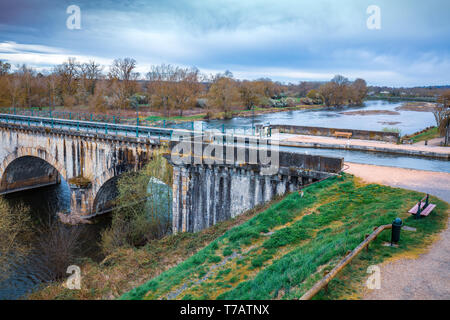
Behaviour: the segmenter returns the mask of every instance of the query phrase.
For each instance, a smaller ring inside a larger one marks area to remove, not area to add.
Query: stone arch
[[[92,192],[92,213],[96,212],[99,199],[99,194],[106,186],[107,188],[109,183],[114,183],[117,181],[113,181],[123,174],[129,172],[137,172],[136,168],[130,166],[129,170],[120,171],[118,172],[116,168],[113,167],[106,170],[100,175],[93,180],[91,192]],[[112,200],[111,198],[107,200]]]
[[[117,175],[115,173],[115,169],[111,168],[105,171],[93,181],[92,186],[92,196],[93,194],[92,203],[92,214],[97,214],[97,206],[101,205],[102,207],[104,203],[100,204],[99,203],[99,196],[101,195],[102,187],[106,188],[110,182],[117,178],[121,174]],[[102,210],[106,208],[101,207],[98,209]],[[106,199],[109,200],[113,200],[111,199]]]
[[[14,161],[22,157],[29,156],[39,158],[45,161],[55,168],[64,179],[67,180],[67,173],[65,167],[55,159],[49,151],[44,148],[23,147],[19,147],[13,152],[9,154],[5,157],[0,165],[0,181],[2,181],[5,172],[9,165]]]
[[[94,195],[94,199],[95,198],[98,192],[105,183],[111,179],[116,176],[114,168],[110,168],[106,170],[101,174],[101,175],[94,179],[93,183],[92,184],[92,191]]]

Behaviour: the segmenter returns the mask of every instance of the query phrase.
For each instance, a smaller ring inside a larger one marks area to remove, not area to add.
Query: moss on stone
[[[68,183],[72,185],[74,185],[81,188],[87,188],[91,186],[91,181],[88,179],[82,176],[78,176],[68,180]]]

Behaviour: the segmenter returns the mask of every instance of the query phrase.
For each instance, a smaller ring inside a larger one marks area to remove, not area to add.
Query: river
[[[398,128],[403,136],[414,133],[427,127],[436,125],[435,119],[432,112],[422,112],[399,110],[395,108],[402,106],[403,102],[394,102],[379,100],[367,101],[361,106],[347,106],[336,108],[326,108],[280,112],[268,114],[255,115],[254,119],[251,117],[240,117],[227,120],[219,120],[199,121],[197,125],[201,126],[205,129],[222,129],[222,124],[225,129],[242,128],[250,129],[253,122],[256,124],[266,123],[275,124],[327,127],[345,129],[355,129],[381,131],[385,128]],[[381,114],[353,115],[345,114],[342,112],[357,111],[374,111],[376,110],[399,113],[397,114]],[[191,123],[183,123],[175,126],[190,129]]]
[[[38,226],[53,219],[57,219],[56,213],[59,211],[66,211],[70,206],[70,194],[68,185],[63,179],[61,184],[7,195],[4,197],[10,205],[22,203],[31,209],[32,219],[35,225]],[[13,266],[11,273],[6,279],[0,282],[0,300],[11,299],[19,299],[34,289],[45,280],[41,268],[42,262],[42,258],[39,252],[32,252],[29,256]],[[88,257],[94,260],[101,259],[98,243],[100,236],[100,232],[108,225],[110,220],[108,216],[98,219],[95,224],[77,226],[83,234],[83,242],[79,256],[82,257]]]

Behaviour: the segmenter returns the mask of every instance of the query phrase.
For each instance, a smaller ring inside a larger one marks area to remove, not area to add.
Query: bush
[[[39,267],[40,273],[40,277],[48,281],[60,279],[66,277],[66,271],[68,266],[76,264],[78,258],[82,256],[82,247],[86,237],[83,230],[83,226],[68,226],[63,224],[58,221],[49,221],[46,225],[40,226],[37,232],[38,236],[36,240],[35,248],[40,254],[40,263]]]
[[[153,159],[140,171],[136,173],[126,173],[119,178],[118,185],[118,196],[116,200],[116,205],[119,209],[114,210],[111,227],[105,230],[102,234],[101,246],[104,253],[109,254],[119,247],[132,247],[144,245],[150,240],[161,238],[171,232],[172,194],[171,195],[172,176],[172,168],[163,156],[163,149],[153,155]]]
[[[64,95],[63,96],[63,103],[64,107],[69,108],[69,109],[73,107],[76,103],[76,98],[70,95],[66,94]]]
[[[230,247],[226,247],[223,251],[223,256],[226,257],[232,255],[233,253],[232,249]]]
[[[211,256],[208,261],[213,263],[217,263],[221,261],[223,259],[219,256],[213,255],[215,256]]]
[[[30,248],[25,244],[27,239],[31,235],[29,209],[22,206],[11,207],[1,196],[0,199],[0,280],[9,275],[10,266],[16,263],[29,253]]]

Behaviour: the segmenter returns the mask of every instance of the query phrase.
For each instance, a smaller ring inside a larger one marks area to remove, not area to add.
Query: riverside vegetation
[[[12,205],[4,198],[0,197],[0,280],[5,280],[14,273],[19,266],[32,263],[34,275],[43,281],[53,281],[63,279],[66,275],[66,270],[68,265],[79,262],[79,258],[83,256],[82,247],[86,238],[85,229],[81,226],[71,227],[64,225],[57,220],[50,217],[47,219],[34,215],[31,209],[20,203]]]
[[[373,184],[364,184],[352,175],[344,174],[303,188],[303,195],[295,192],[237,217],[195,234],[182,233],[148,241],[143,247],[124,246],[115,248],[101,264],[86,260],[82,267],[82,290],[69,290],[55,282],[32,294],[30,298],[59,299],[97,299],[101,298],[145,299],[297,299],[323,276],[323,272],[332,268],[350,250],[354,249],[374,227],[391,223],[394,218],[401,217],[406,225],[417,228],[416,232],[402,231],[401,241],[398,248],[384,247],[382,243],[390,240],[390,232],[385,232],[372,243],[368,252],[363,252],[330,283],[328,293],[320,292],[315,299],[359,298],[368,266],[407,254],[417,254],[426,249],[440,231],[445,228],[449,211],[448,204],[434,197],[430,200],[438,205],[431,216],[417,221],[406,212],[424,195],[417,192]]]

